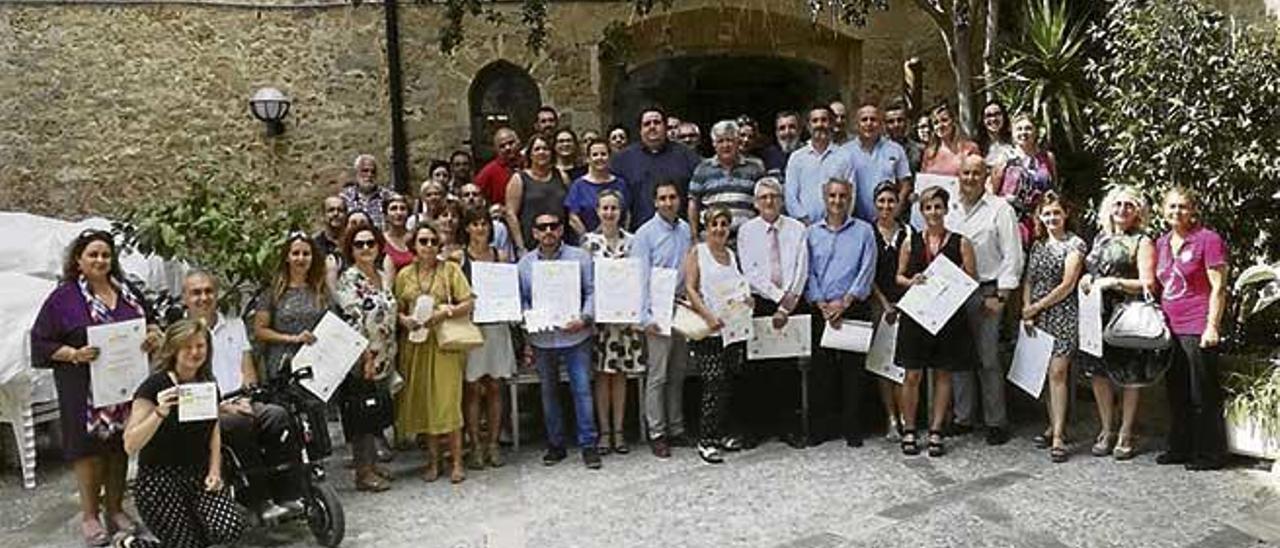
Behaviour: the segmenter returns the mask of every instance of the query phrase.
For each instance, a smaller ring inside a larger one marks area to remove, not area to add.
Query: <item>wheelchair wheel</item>
[[[343,541],[345,533],[345,517],[343,507],[334,488],[327,483],[311,481],[308,485],[308,494],[307,523],[319,545],[331,548],[336,547]]]

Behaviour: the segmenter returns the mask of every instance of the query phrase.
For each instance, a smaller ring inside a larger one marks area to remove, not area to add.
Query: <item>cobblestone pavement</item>
[[[727,465],[704,465],[690,449],[678,450],[672,459],[660,462],[639,446],[631,455],[606,457],[603,470],[587,471],[576,455],[554,467],[543,467],[538,449],[525,447],[505,468],[471,473],[467,481],[455,487],[445,479],[426,485],[418,477],[420,453],[401,453],[392,466],[397,478],[392,491],[375,495],[354,492],[342,448],[328,466],[346,507],[349,547],[407,546],[452,548],[681,546],[795,548],[919,546],[1012,547],[1193,547],[1280,546],[1280,476],[1248,462],[1220,472],[1195,473],[1155,465],[1153,450],[1128,463],[1090,456],[1079,446],[1069,463],[1055,465],[1029,442],[1029,430],[1003,447],[989,448],[976,436],[952,439],[945,458],[902,457],[895,444],[876,438],[857,450],[835,442],[799,451],[776,442],[729,456]],[[49,466],[38,491],[25,492],[11,473],[0,486],[0,547],[78,546],[74,482],[66,469]],[[252,530],[241,545],[286,547],[314,545],[304,525],[287,525],[270,531]]]

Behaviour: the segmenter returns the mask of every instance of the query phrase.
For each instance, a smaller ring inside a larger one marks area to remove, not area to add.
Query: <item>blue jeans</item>
[[[581,448],[594,447],[597,441],[597,433],[595,428],[590,377],[592,338],[573,346],[562,348],[534,348],[536,365],[541,382],[541,396],[548,444],[552,447],[565,448],[563,419],[559,399],[559,385],[560,377],[556,362],[556,357],[562,357],[565,363],[576,415],[577,444]]]

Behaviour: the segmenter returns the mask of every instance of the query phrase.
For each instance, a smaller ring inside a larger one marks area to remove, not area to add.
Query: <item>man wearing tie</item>
[[[768,317],[776,330],[785,327],[791,314],[808,312],[801,299],[808,274],[808,251],[804,224],[781,214],[784,190],[776,177],[763,177],[754,187],[754,201],[758,216],[744,223],[738,231],[738,256],[754,297],[756,317]],[[798,385],[796,359],[747,361],[744,374],[740,376],[734,413],[748,432],[743,445],[751,447],[772,435],[779,435],[793,447],[803,447],[798,420]]]
[[[858,422],[856,397],[862,393],[865,355],[819,347],[824,329],[841,329],[845,319],[870,320],[869,299],[877,260],[877,250],[872,226],[851,216],[852,186],[848,180],[832,179],[824,185],[826,215],[808,229],[807,244],[810,259],[806,296],[813,310],[813,373],[810,377],[812,410],[810,436],[810,443],[815,445],[841,435],[849,447],[859,447],[863,444]]]

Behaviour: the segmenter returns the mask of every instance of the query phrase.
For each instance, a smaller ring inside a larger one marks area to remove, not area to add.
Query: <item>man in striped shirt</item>
[[[700,229],[699,212],[716,205],[726,206],[733,214],[732,233],[744,222],[756,216],[753,194],[756,182],[765,176],[766,170],[760,160],[740,154],[739,128],[736,122],[731,120],[722,120],[712,127],[711,134],[715,155],[700,162],[694,170],[689,187],[688,218],[695,239]]]

